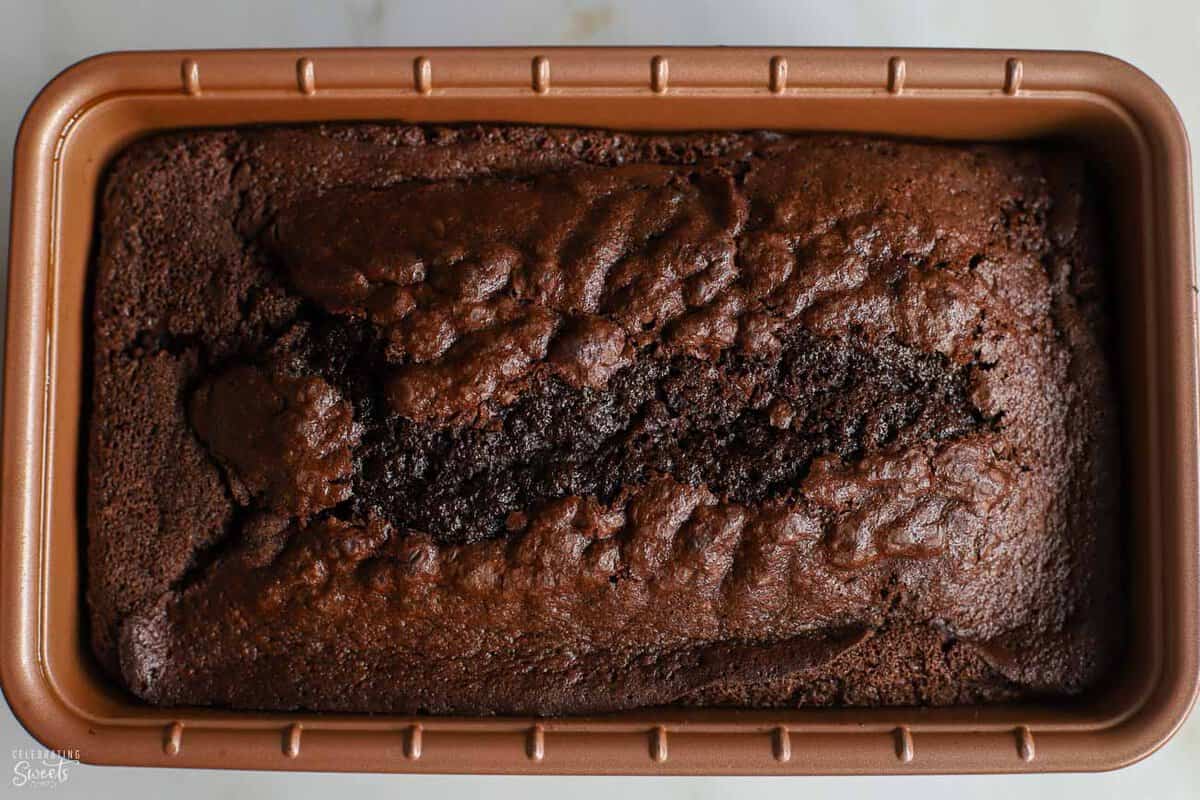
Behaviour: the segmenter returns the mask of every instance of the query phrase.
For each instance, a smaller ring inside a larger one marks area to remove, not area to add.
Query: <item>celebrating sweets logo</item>
[[[36,748],[30,749],[19,748],[12,750],[13,770],[11,785],[16,788],[53,788],[66,782],[71,768],[79,761],[79,750],[53,750]]]

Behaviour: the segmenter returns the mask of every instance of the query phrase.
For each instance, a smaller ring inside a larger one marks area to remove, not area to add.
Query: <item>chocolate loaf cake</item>
[[[1121,641],[1116,428],[1098,206],[1080,157],[1057,146],[912,143],[859,137],[745,133],[643,134],[498,125],[443,127],[349,124],[173,132],[132,144],[111,166],[102,199],[95,273],[92,392],[87,448],[87,592],[93,648],[101,666],[148,703],[381,712],[565,714],[667,704],[754,707],[978,703],[1080,693],[1101,679]]]

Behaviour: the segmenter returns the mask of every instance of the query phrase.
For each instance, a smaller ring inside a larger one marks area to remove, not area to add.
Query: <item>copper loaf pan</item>
[[[4,404],[0,593],[0,674],[8,701],[32,734],[50,747],[77,750],[84,761],[99,764],[396,772],[747,774],[1003,772],[1111,769],[1145,757],[1172,735],[1187,714],[1197,690],[1200,619],[1198,567],[1196,314],[1187,144],[1180,118],[1160,88],[1134,68],[1108,57],[1078,53],[867,49],[480,49],[173,52],[104,55],[67,69],[42,92],[23,121],[15,157]],[[729,129],[834,130],[961,140],[1067,138],[1089,151],[1107,184],[1119,276],[1120,382],[1123,403],[1125,508],[1131,629],[1125,661],[1108,687],[1073,702],[980,707],[778,711],[654,710],[589,718],[470,718],[248,713],[144,706],[100,676],[82,633],[80,459],[87,386],[83,365],[90,311],[86,291],[98,186],[107,161],[132,139],[167,128],[258,123],[391,118],[415,121],[506,121],[642,129]]]

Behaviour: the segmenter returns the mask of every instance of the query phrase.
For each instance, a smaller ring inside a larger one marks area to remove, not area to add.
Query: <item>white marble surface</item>
[[[1194,0],[1031,0],[922,2],[715,0],[626,2],[521,0],[402,2],[373,1],[288,3],[277,0],[165,0],[138,2],[0,0],[0,220],[8,217],[11,145],[22,113],[38,89],[59,70],[84,56],[115,49],[348,45],[625,44],[720,44],[953,46],[1083,49],[1104,51],[1132,62],[1160,81],[1178,105],[1195,140],[1200,132],[1200,5]],[[1169,745],[1141,764],[1110,774],[1000,777],[780,779],[502,778],[302,775],[72,767],[65,784],[40,791],[48,796],[90,798],[119,793],[131,797],[304,797],[408,795],[571,798],[752,796],[817,798],[863,794],[903,798],[1084,798],[1200,798],[1200,717],[1197,713]],[[12,787],[12,749],[37,746],[0,703],[0,797],[33,796],[34,791]],[[0,228],[0,252],[7,253],[7,227]]]

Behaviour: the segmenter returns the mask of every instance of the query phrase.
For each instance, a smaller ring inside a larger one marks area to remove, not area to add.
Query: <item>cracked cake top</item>
[[[112,166],[103,200],[96,279],[88,487],[88,594],[94,647],[102,664],[149,702],[253,708],[484,713],[574,713],[673,703],[754,706],[976,702],[1079,692],[1102,676],[1121,632],[1107,619],[1120,595],[1115,528],[1116,415],[1105,351],[1108,329],[1096,204],[1078,156],[1049,146],[912,143],[860,137],[733,133],[651,135],[513,126],[352,125],[178,132],[135,143]]]

